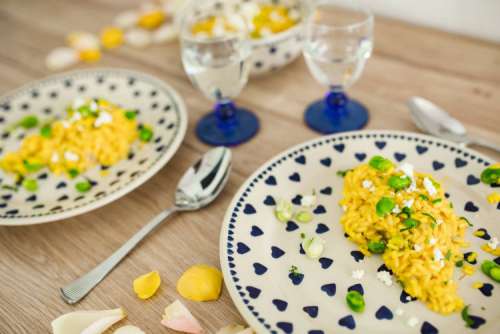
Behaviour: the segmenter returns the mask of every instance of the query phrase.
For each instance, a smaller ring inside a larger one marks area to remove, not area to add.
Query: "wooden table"
[[[159,211],[172,204],[172,196],[176,184],[183,171],[208,148],[195,137],[193,129],[198,118],[209,109],[210,103],[188,82],[181,65],[178,45],[174,43],[141,50],[126,48],[106,54],[99,65],[129,68],[150,73],[171,84],[186,99],[190,120],[186,139],[172,161],[148,182],[130,194],[111,204],[87,214],[64,221],[36,226],[0,228],[0,333],[45,333],[50,331],[50,321],[59,315],[74,310],[105,309],[123,306],[129,315],[123,324],[135,324],[148,333],[169,333],[159,323],[164,307],[179,297],[175,289],[176,280],[188,266],[197,263],[207,263],[219,267],[219,231],[225,210],[237,189],[258,166],[279,152],[293,145],[318,136],[303,124],[303,111],[307,103],[323,95],[324,89],[310,76],[302,58],[274,75],[251,80],[238,99],[239,103],[254,110],[261,120],[262,128],[257,137],[250,142],[234,149],[234,168],[227,187],[212,206],[197,213],[179,215],[150,237],[98,286],[89,296],[76,306],[68,306],[59,297],[58,288],[90,269],[110,254]],[[478,134],[500,144],[500,45],[380,18],[376,18],[375,52],[362,77],[349,93],[367,105],[371,112],[369,129],[394,129],[416,131],[404,102],[412,95],[425,96],[443,107],[466,124],[471,133]],[[44,66],[45,55],[52,49],[63,44],[66,33],[76,30],[96,31],[110,22],[114,15],[121,10],[134,7],[134,1],[91,0],[83,1],[44,0],[1,0],[0,8],[0,92],[4,93],[20,85],[50,74]],[[184,301],[210,334],[227,323],[243,322],[225,289],[217,302],[199,303]],[[145,302],[137,299],[132,290],[132,279],[155,268],[161,272],[163,283],[157,296]],[[484,151],[499,160],[492,152]]]

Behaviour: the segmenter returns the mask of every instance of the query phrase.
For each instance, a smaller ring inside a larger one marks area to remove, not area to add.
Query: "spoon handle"
[[[498,145],[493,144],[483,139],[477,138],[470,138],[469,144],[472,144],[485,147],[493,150],[499,153],[500,153],[500,146]]]
[[[63,300],[69,304],[75,304],[85,297],[106,275],[110,273],[137,244],[141,241],[164,221],[168,217],[178,210],[174,206],[174,208],[165,210],[153,218],[149,223],[144,226],[133,236],[110,256],[90,271],[84,275],[60,289]]]

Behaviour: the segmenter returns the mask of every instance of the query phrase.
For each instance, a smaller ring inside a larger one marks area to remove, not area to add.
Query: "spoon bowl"
[[[219,147],[211,150],[206,153],[191,167],[185,172],[178,185],[175,195],[175,205],[173,208],[164,210],[156,216],[110,256],[90,271],[84,275],[60,289],[63,300],[69,304],[74,304],[81,300],[119,264],[132,249],[171,215],[176,212],[181,211],[194,211],[206,206],[212,202],[219,194],[227,182],[231,168],[231,153],[229,149],[223,147]]]

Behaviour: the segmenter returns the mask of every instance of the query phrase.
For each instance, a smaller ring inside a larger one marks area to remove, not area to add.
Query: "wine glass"
[[[373,41],[373,16],[369,10],[356,1],[350,0],[347,7],[339,7],[336,0],[318,0],[307,20],[305,31],[305,42],[303,52],[309,69],[314,78],[322,84],[329,87],[329,91],[324,99],[314,102],[307,107],[305,114],[305,121],[309,127],[319,132],[327,134],[360,129],[368,122],[368,113],[367,108],[357,101],[347,98],[345,90],[355,83],[361,75],[367,60],[371,56]]]
[[[193,85],[207,97],[216,102],[213,111],[203,116],[196,126],[196,134],[206,144],[228,146],[237,145],[250,139],[256,134],[259,128],[259,122],[255,114],[246,109],[236,106],[233,100],[247,83],[250,69],[251,46],[249,40],[249,31],[246,21],[234,10],[230,9],[231,1],[201,1],[193,0],[184,9],[180,32],[182,60],[184,68]],[[193,33],[195,23],[212,22],[214,28],[209,32]]]

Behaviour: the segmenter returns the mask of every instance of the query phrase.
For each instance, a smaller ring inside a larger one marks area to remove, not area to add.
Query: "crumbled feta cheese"
[[[347,207],[346,205],[343,205],[342,208],[344,212],[346,212],[348,208]]]
[[[74,112],[72,116],[69,120],[69,122],[73,123],[74,122],[78,121],[82,118],[80,112]]]
[[[107,112],[103,111],[102,110],[99,114],[99,115],[94,122],[94,126],[98,128],[99,127],[107,123],[113,122],[112,121],[112,115]]]
[[[405,297],[406,301],[410,301],[408,302],[412,301],[412,297],[408,295]]]
[[[396,204],[392,210],[391,212],[395,214],[399,214],[401,211],[401,210],[398,204]]]
[[[412,179],[413,179],[414,175],[414,168],[412,164],[407,163],[403,163],[399,166],[399,170],[401,171],[407,176]]]
[[[301,205],[307,207],[312,207],[316,202],[317,197],[314,191],[313,192],[313,193],[309,195],[304,195],[301,200]]]
[[[84,98],[80,97],[76,97],[78,98],[75,98],[72,104],[72,108],[76,110],[85,105],[86,102]]]
[[[410,185],[407,189],[406,191],[409,192],[413,192],[417,190],[417,187],[416,182],[413,178],[412,181]]]
[[[429,244],[431,245],[435,245],[437,241],[437,239],[433,237],[429,239]]]
[[[419,323],[419,319],[417,317],[413,316],[408,319],[407,324],[410,327],[414,327]]]
[[[357,269],[359,270],[353,270],[352,273],[352,278],[361,280],[365,273],[365,271],[361,269]]]
[[[499,243],[499,241],[497,237],[492,237],[490,241],[488,242],[488,246],[493,250],[495,250],[497,247]]]
[[[370,180],[366,179],[362,181],[362,184],[363,188],[368,189],[372,188],[373,186],[373,182]]]
[[[67,151],[64,153],[64,157],[66,160],[75,162],[79,160],[79,155],[71,151]]]
[[[437,248],[434,248],[433,252],[434,256],[434,260],[439,262],[440,261],[444,259],[444,257],[440,249],[436,247]]]
[[[70,123],[68,121],[64,120],[63,121],[62,119],[61,124],[63,127],[64,128],[68,128],[70,127]]]
[[[389,272],[384,270],[384,271],[377,272],[377,278],[387,286],[392,286],[393,280],[392,282],[392,278]]]
[[[98,111],[98,106],[96,102],[94,101],[92,101],[89,106],[89,107],[91,111],[96,112]]]
[[[422,251],[423,247],[419,244],[415,244],[414,246],[414,250],[418,252]]]
[[[57,163],[59,160],[59,156],[57,152],[53,152],[52,156],[51,157],[51,162],[53,163]]]
[[[404,310],[400,308],[398,308],[395,310],[395,314],[398,316],[402,316],[404,314]]]
[[[425,188],[430,196],[435,196],[433,195],[437,194],[437,191],[432,181],[427,177],[425,177],[423,181],[423,184]]]
[[[404,200],[403,202],[403,206],[406,207],[411,208],[414,202],[414,199],[407,199],[409,200]]]
[[[443,222],[443,220],[439,218],[437,219],[436,220],[436,225],[438,225],[438,226],[442,224]]]

